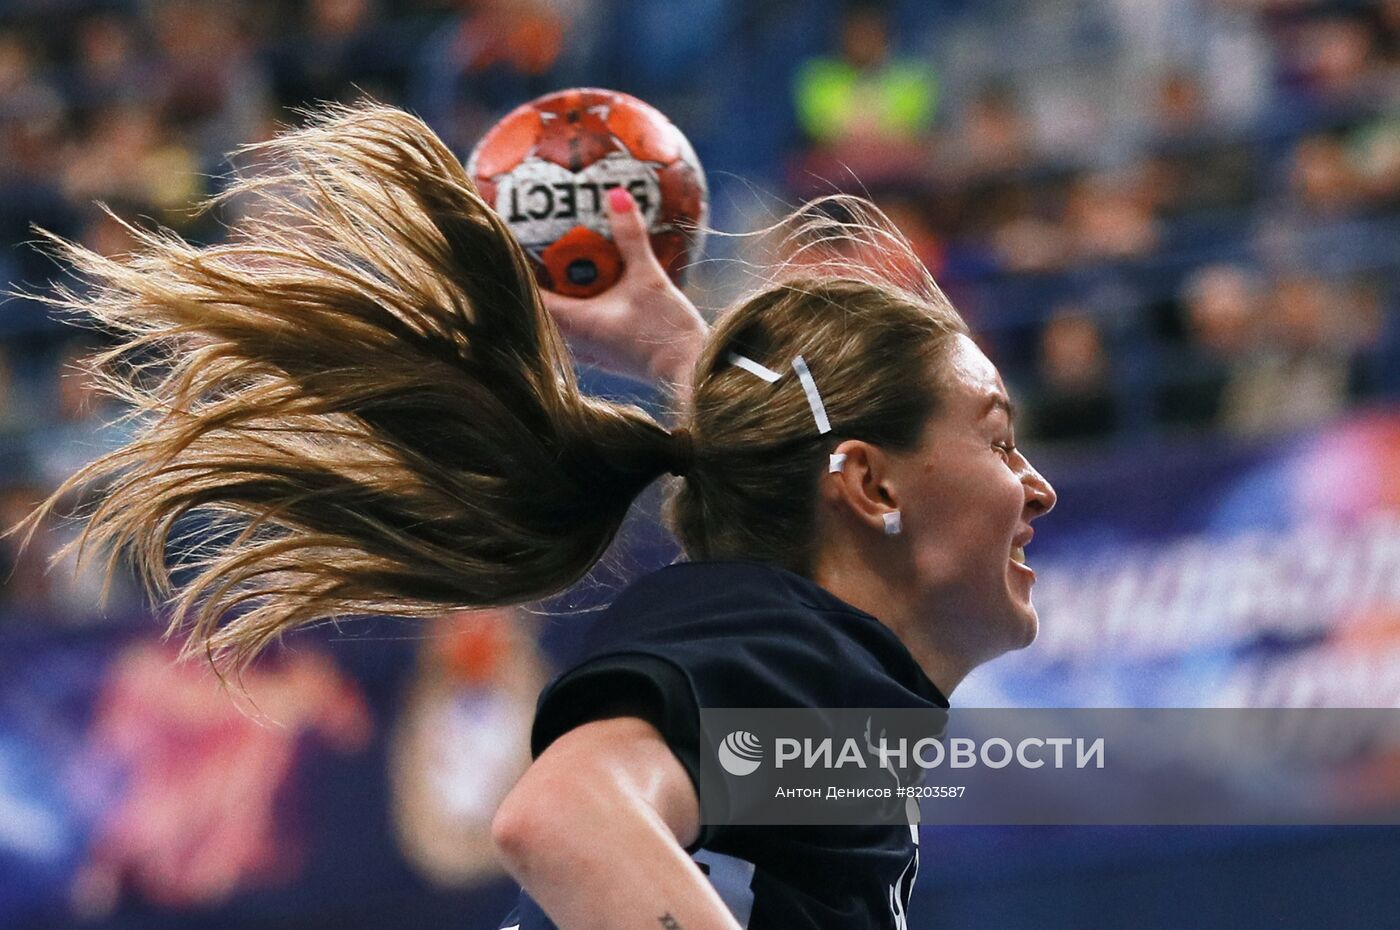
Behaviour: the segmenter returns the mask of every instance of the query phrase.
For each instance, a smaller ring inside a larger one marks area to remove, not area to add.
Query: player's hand
[[[693,368],[709,328],[696,308],[670,279],[652,251],[644,217],[631,196],[620,187],[610,190],[606,203],[613,236],[625,267],[619,282],[597,297],[579,299],[543,291],[544,303],[580,360],[624,376],[663,383],[681,399],[688,397]]]

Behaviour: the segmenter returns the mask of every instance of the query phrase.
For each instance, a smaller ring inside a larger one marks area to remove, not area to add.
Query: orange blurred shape
[[[496,678],[511,654],[515,631],[512,625],[515,621],[510,612],[503,610],[465,612],[452,615],[441,621],[446,630],[432,640],[435,654],[449,676],[471,685],[486,685]]]

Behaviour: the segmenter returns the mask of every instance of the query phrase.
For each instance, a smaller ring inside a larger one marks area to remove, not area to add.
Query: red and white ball
[[[667,272],[677,283],[701,247],[709,205],[705,176],[692,147],[681,131],[656,109],[628,94],[600,89],[572,89],[543,96],[512,111],[487,133],[473,150],[466,166],[484,199],[502,216],[533,261],[540,286],[567,296],[589,297],[609,289],[623,273],[622,258],[612,240],[605,208],[608,189],[621,186],[631,193],[646,221],[653,249]]]

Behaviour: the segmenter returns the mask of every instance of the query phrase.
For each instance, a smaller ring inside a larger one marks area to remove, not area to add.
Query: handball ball
[[[502,216],[533,262],[540,286],[571,297],[589,297],[607,290],[623,273],[622,258],[612,240],[605,209],[608,190],[624,187],[632,196],[645,219],[656,256],[673,280],[680,283],[684,268],[701,246],[709,199],[703,171],[689,141],[663,114],[640,100],[623,93],[598,89],[572,89],[543,96],[512,111],[481,138],[466,165],[482,197]]]

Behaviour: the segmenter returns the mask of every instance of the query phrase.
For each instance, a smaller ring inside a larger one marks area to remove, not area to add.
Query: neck
[[[840,560],[821,559],[813,573],[812,580],[833,595],[878,619],[898,637],[927,676],[948,697],[976,664],[945,644],[938,642],[935,632],[940,626],[931,622],[931,606],[920,603],[910,585],[892,582],[887,573],[881,573],[864,560],[846,557]]]

